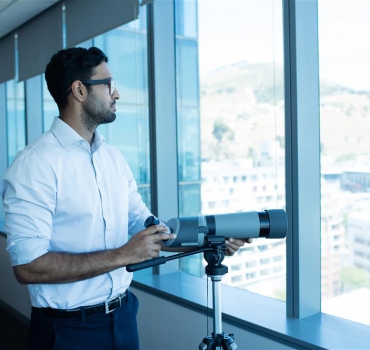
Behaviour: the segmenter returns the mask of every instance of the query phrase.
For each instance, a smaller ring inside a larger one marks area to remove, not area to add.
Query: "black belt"
[[[64,309],[46,308],[42,308],[32,307],[32,310],[43,315],[51,317],[65,318],[74,317],[81,317],[81,313],[84,312],[85,315],[92,314],[100,312],[103,312],[107,314],[115,310],[120,307],[127,297],[127,291],[103,303],[84,307],[72,309]]]

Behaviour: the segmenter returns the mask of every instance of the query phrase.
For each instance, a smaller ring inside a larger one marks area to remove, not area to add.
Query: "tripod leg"
[[[207,337],[203,339],[202,343],[200,344],[198,349],[201,350],[208,350],[215,349],[215,339],[211,336],[207,336]]]
[[[213,330],[215,335],[220,334],[222,334],[222,323],[221,302],[221,276],[214,276],[211,278],[212,282],[213,306]]]
[[[225,333],[222,342],[222,349],[225,350],[233,350],[237,349],[237,345],[238,344],[234,343],[234,336],[233,334],[227,335]]]

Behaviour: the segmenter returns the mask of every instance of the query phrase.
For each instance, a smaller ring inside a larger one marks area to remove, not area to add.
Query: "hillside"
[[[277,139],[282,147],[284,146],[284,100],[283,67],[269,63],[253,64],[241,63],[223,67],[210,73],[202,79],[200,88],[201,114],[202,158],[206,160],[212,159],[217,160],[252,157],[260,152],[261,142]],[[362,91],[356,91],[325,81],[321,81],[321,98],[320,102],[321,124],[321,141],[322,153],[336,161],[353,158],[357,155],[370,153],[370,92]]]

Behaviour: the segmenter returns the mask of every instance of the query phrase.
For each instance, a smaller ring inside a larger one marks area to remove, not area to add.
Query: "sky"
[[[201,77],[218,67],[243,61],[253,62],[272,61],[283,64],[282,11],[281,0],[198,0],[199,61]],[[319,32],[320,75],[324,79],[352,88],[370,90],[370,0],[318,0]]]

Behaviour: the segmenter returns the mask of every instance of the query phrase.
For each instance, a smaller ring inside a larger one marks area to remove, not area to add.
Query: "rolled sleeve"
[[[10,257],[10,261],[12,266],[27,264],[31,262],[37,258],[47,253],[49,248],[49,241],[43,238],[39,237],[34,237],[28,238],[14,242],[14,244],[6,247]]]

